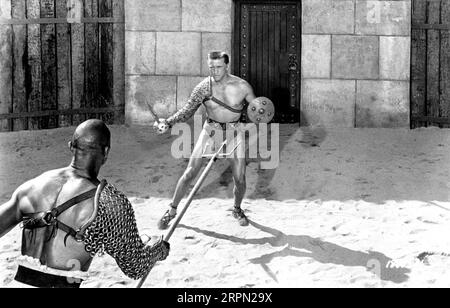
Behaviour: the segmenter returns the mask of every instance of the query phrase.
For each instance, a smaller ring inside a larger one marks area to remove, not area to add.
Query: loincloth
[[[245,148],[246,144],[245,139],[245,135],[244,124],[240,122],[221,123],[208,119],[205,123],[194,148],[192,156],[197,158],[203,155],[208,155],[213,154],[218,151],[223,142],[226,140],[226,144],[220,153],[223,154],[229,153],[234,150],[234,152],[228,158],[240,158],[245,159]]]

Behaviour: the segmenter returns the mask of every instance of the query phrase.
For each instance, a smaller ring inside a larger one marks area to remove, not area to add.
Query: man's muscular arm
[[[255,95],[252,87],[247,81],[243,80],[243,88],[246,94],[245,99],[248,103],[249,102],[253,101],[256,97]]]
[[[209,78],[206,78],[200,83],[195,87],[188,100],[187,104],[183,106],[180,110],[166,120],[166,122],[169,126],[173,126],[176,122],[184,122],[194,115],[194,114],[201,105],[205,98],[211,95],[210,90]]]
[[[0,206],[0,238],[21,222],[22,217],[21,212],[19,206],[19,199],[23,189],[24,189],[24,184],[18,188],[16,190],[13,194],[10,200]]]

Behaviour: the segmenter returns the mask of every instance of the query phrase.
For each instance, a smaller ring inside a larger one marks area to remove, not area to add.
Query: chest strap
[[[72,236],[78,241],[80,240],[79,235],[79,230],[74,230],[73,228],[58,220],[57,217],[65,211],[77,204],[81,202],[89,199],[95,196],[97,189],[98,188],[94,188],[71,199],[56,207],[49,211],[44,212],[40,212],[24,215],[23,222],[23,228],[30,230],[52,226],[56,229],[59,229],[67,233],[64,239],[65,246],[68,236]],[[55,233],[53,229],[52,235]]]
[[[223,107],[227,109],[232,112],[240,114],[242,113],[243,109],[236,109],[226,104],[220,100],[214,97],[212,91],[212,81],[210,76],[209,78],[209,85],[210,91],[209,91],[211,96],[206,98],[205,99],[203,102],[204,103],[208,100],[210,100]]]

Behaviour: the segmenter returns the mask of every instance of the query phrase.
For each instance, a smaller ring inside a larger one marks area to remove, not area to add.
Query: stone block
[[[171,115],[176,111],[176,76],[126,76],[126,102],[125,111],[126,123],[131,124],[153,125],[154,119],[149,110],[147,103],[153,106],[155,113],[162,118],[166,118]]]
[[[232,12],[233,0],[182,0],[182,31],[193,31],[216,32],[226,32],[231,33],[232,25]]]
[[[304,79],[302,85],[302,94],[301,109],[302,115],[306,122],[304,125],[318,125],[326,127],[354,127],[355,93],[355,81],[351,80],[334,80]]]
[[[136,32],[126,31],[125,37],[126,59],[126,74],[155,74],[155,56],[156,40],[156,36],[155,32]]]
[[[332,78],[357,79],[377,79],[379,75],[379,44],[378,37],[374,36],[349,36],[344,35],[340,36],[332,36]]]
[[[356,116],[356,127],[384,127],[388,128],[395,127],[409,127],[410,108],[409,89],[409,82],[405,81],[357,81]]]
[[[303,78],[330,78],[331,68],[331,35],[302,35],[302,62],[301,66]]]
[[[210,51],[219,50],[227,52],[230,57],[230,63],[229,68],[232,73],[232,67],[231,65],[233,61],[232,57],[231,42],[231,33],[202,33],[202,76],[208,76],[209,72],[207,62],[207,55]]]
[[[410,35],[411,19],[411,1],[377,1],[357,0],[356,5],[356,17],[355,32],[359,34],[386,35]]]
[[[205,77],[197,77],[183,76],[179,76],[177,82],[177,109],[179,109],[185,105],[191,94],[193,90],[201,81],[205,79]]]
[[[199,76],[201,72],[201,34],[191,32],[187,33],[179,32],[157,32],[156,65],[156,74],[163,75],[186,75]]]
[[[380,36],[380,79],[406,80],[410,80],[410,37],[398,37]]]
[[[11,19],[11,0],[0,0],[0,18]]]
[[[138,30],[161,31],[181,31],[181,7],[180,0],[167,0],[163,1],[157,0],[125,0],[125,26],[126,30]]]
[[[353,0],[304,0],[302,6],[302,28],[303,34],[354,34],[354,4]]]

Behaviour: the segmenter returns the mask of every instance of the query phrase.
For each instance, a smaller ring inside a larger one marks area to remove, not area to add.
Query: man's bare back
[[[26,182],[16,189],[10,200],[0,206],[0,238],[21,222],[23,232],[22,241],[22,254],[18,259],[18,268],[14,279],[18,282],[29,286],[51,288],[57,287],[78,288],[88,276],[87,272],[94,256],[100,253],[106,253],[115,259],[117,264],[124,274],[133,279],[141,278],[150,270],[157,261],[164,260],[168,255],[170,246],[161,236],[152,241],[147,240],[143,242],[139,234],[132,205],[123,193],[105,180],[99,181],[98,176],[101,166],[106,162],[110,148],[110,131],[102,120],[90,119],[78,125],[68,145],[72,155],[72,161],[68,167],[48,171]]]
[[[90,190],[95,189],[98,183],[94,183],[87,179],[77,175],[72,167],[61,168],[63,169],[51,170],[23,184],[17,191],[17,199],[21,216],[26,216],[29,214],[48,211],[74,197]],[[41,264],[57,269],[70,270],[73,268],[73,260],[77,260],[82,268],[78,269],[86,272],[93,258],[84,249],[85,245],[81,242],[77,242],[73,237],[68,237],[65,242],[66,233],[60,230],[56,230],[56,235],[52,237],[53,226],[47,226],[49,227],[30,230],[23,229],[22,255],[32,257],[40,260]],[[76,230],[87,223],[93,218],[94,210],[94,199],[92,198],[81,202],[63,213],[57,219]]]

